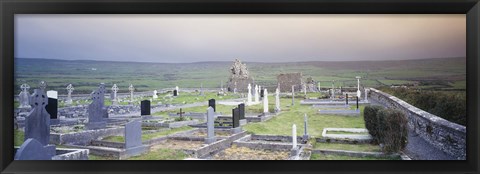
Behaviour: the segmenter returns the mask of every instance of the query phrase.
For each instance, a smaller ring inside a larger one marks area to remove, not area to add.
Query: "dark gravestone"
[[[148,100],[145,100],[141,101],[141,113],[142,117],[144,115],[151,115],[151,102]]]
[[[30,104],[33,109],[25,119],[25,135],[24,137],[26,141],[30,138],[36,139],[39,142],[44,146],[48,144],[50,139],[50,116],[45,108],[48,103],[48,99],[46,95],[42,89],[35,89],[33,94],[31,95],[29,100]]]
[[[245,104],[243,103],[241,104],[238,105],[238,106],[240,117],[240,119],[245,119]]]
[[[50,119],[56,119],[59,117],[57,116],[58,110],[58,99],[52,98],[48,98],[48,105],[46,105],[46,110],[50,115]]]
[[[260,88],[260,97],[263,98],[264,96],[264,90]]]
[[[178,91],[176,90],[173,91],[173,96],[177,96],[178,95]]]
[[[207,102],[209,102],[208,106],[213,108],[213,111],[216,112],[216,103],[215,99],[211,99]]]
[[[359,108],[359,100],[357,95],[356,100],[356,107],[358,111]]]
[[[240,126],[240,121],[239,123],[240,118],[239,109],[237,108],[233,108],[235,109],[232,109],[233,128],[236,128]]]
[[[48,147],[44,147],[44,145],[35,139],[33,138],[29,138],[24,142],[16,152],[15,155],[14,160],[51,160],[53,156],[52,155],[49,151],[50,151]]]
[[[346,95],[346,105],[348,105],[348,92]]]
[[[142,146],[142,133],[141,124],[139,120],[135,120],[130,122],[125,125],[125,147],[126,149],[139,146]]]

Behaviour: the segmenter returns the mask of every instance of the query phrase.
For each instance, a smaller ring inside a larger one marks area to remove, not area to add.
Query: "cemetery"
[[[15,98],[18,105],[15,111],[16,129],[15,139],[16,151],[15,160],[90,160],[167,159],[238,160],[336,160],[340,159],[379,160],[411,160],[402,150],[406,147],[407,129],[412,130],[441,151],[460,159],[465,159],[465,127],[445,120],[415,107],[395,97],[376,89],[362,85],[360,76],[350,78],[357,85],[336,87],[331,80],[332,86],[328,88],[310,78],[304,79],[302,73],[278,74],[276,85],[255,84],[255,80],[244,65],[237,58],[230,69],[231,73],[224,87],[223,80],[217,89],[205,89],[200,81],[200,88],[184,88],[177,86],[143,92],[135,91],[135,83],[124,86],[114,84],[110,87],[101,82],[90,94],[75,94],[75,84],[68,84],[65,88],[67,95],[58,95],[58,91],[48,90],[46,82],[42,81],[37,85],[21,84],[21,93]],[[386,124],[394,124],[395,119],[400,120],[400,128],[390,130]],[[391,132],[387,138],[377,132],[385,131],[392,132],[401,132],[399,136]],[[128,89],[129,93],[118,93],[121,87]],[[385,114],[381,119],[371,119],[379,114]],[[401,143],[402,147],[393,146],[392,142]],[[29,88],[34,88],[33,93],[29,93]],[[372,106],[380,107],[373,111]]]

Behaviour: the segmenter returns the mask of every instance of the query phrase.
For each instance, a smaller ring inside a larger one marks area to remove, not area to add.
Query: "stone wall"
[[[286,74],[281,74],[277,76],[277,83],[279,84],[280,88],[280,92],[291,92],[292,86],[295,86],[295,91],[298,92],[302,90],[303,90],[302,81],[302,73],[290,73]]]
[[[409,121],[408,124],[410,129],[415,131],[417,134],[435,147],[459,159],[466,160],[466,127],[446,120],[435,115],[429,113],[409,104],[398,98],[373,88],[370,88],[368,99],[388,107],[400,110],[407,115]]]

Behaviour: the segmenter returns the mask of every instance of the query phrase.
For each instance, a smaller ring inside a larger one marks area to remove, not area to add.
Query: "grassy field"
[[[188,126],[184,126],[184,127],[170,129],[170,130],[163,131],[149,134],[142,134],[142,141],[150,140],[153,139],[173,134],[180,132],[190,130],[194,128]],[[124,136],[110,136],[103,139],[104,141],[119,142],[125,142]]]
[[[176,64],[160,63],[116,62],[92,61],[71,61],[47,59],[33,59],[15,58],[15,87],[27,82],[33,88],[37,87],[39,81],[43,80],[47,82],[49,90],[57,90],[61,94],[67,94],[65,87],[71,83],[75,88],[74,94],[89,93],[101,83],[105,83],[107,87],[111,87],[115,82],[119,87],[119,92],[128,92],[128,84],[133,84],[137,91],[144,91],[178,86],[182,88],[200,88],[201,84],[206,88],[220,88],[222,80],[225,85],[229,77],[229,69],[233,60],[222,62],[203,62]],[[251,75],[257,84],[268,87],[273,87],[277,85],[276,75],[283,73],[302,72],[304,79],[311,77],[316,81],[320,81],[322,87],[331,87],[331,81],[336,80],[335,86],[356,86],[355,76],[361,76],[362,85],[373,87],[389,85],[418,84],[422,82],[441,81],[447,84],[441,88],[452,90],[465,89],[466,73],[466,58],[445,58],[441,59],[407,60],[397,61],[385,61],[313,62],[266,63],[252,62],[245,62]],[[20,92],[20,88],[15,88],[15,96]]]
[[[363,157],[353,157],[341,155],[326,155],[316,154],[312,154],[310,160],[401,160],[400,158],[384,157],[375,157],[371,156]]]

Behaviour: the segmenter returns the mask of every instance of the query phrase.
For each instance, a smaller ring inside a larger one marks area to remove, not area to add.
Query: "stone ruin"
[[[231,75],[227,83],[227,90],[230,92],[236,91],[237,92],[246,92],[248,89],[248,83],[253,84],[253,79],[249,74],[246,64],[242,64],[242,63],[239,59],[235,59],[234,63],[233,64],[230,68],[230,73]]]
[[[305,83],[307,92],[318,92],[318,87],[317,82],[312,79],[312,77],[308,77]]]
[[[277,82],[279,87],[280,92],[291,92],[292,86],[294,86],[295,91],[299,91],[303,90],[302,73],[288,73],[286,74],[279,74],[277,77]]]

